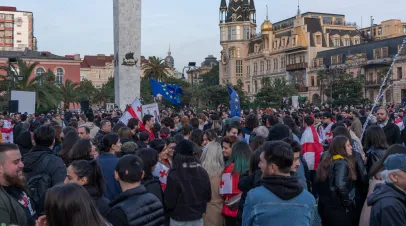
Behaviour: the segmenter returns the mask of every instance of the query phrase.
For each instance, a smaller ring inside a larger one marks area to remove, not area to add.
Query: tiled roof
[[[343,59],[346,59],[347,55],[361,53],[366,53],[368,60],[373,60],[373,55],[374,57],[373,50],[379,48],[388,47],[388,54],[389,58],[393,58],[397,54],[398,50],[398,45],[401,45],[406,36],[401,36],[399,37],[393,38],[376,41],[371,42],[362,44],[345,47],[337,48],[335,49],[318,52],[316,58],[323,58],[323,63],[328,67],[331,63],[331,56],[338,55],[343,55]]]
[[[113,56],[85,56],[81,64],[81,68],[88,68],[92,66],[97,67],[102,67],[106,66],[106,63],[110,63],[113,62],[114,58]]]
[[[325,31],[331,35],[335,35],[337,34],[341,36],[349,34],[347,35],[351,36],[355,36],[360,35],[358,31],[352,30],[342,30],[332,29],[328,29]]]
[[[43,52],[37,51],[27,50],[25,51],[0,51],[0,58],[13,58],[32,59],[46,59],[65,60],[73,60],[62,56],[55,55],[49,52]]]

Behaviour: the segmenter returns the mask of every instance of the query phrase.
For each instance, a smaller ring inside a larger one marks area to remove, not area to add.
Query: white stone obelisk
[[[114,43],[115,59],[114,63],[115,67],[115,72],[114,76],[115,82],[115,102],[120,109],[124,110],[127,105],[132,103],[136,97],[140,97],[140,75],[141,67],[140,69],[141,49],[141,0],[113,0],[114,33]]]

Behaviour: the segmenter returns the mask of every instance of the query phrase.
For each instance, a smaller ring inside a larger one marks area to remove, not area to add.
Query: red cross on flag
[[[161,183],[161,186],[163,190],[165,190],[167,182],[167,178],[169,170],[170,169],[163,164],[164,163],[158,162],[153,172],[152,173],[153,176],[158,177]]]
[[[131,105],[132,106],[129,106],[123,115],[120,119],[120,121],[127,125],[129,120],[132,118],[134,118],[140,121],[141,124],[142,122],[141,123],[142,117],[142,105],[139,99],[140,98],[136,98]]]
[[[239,174],[237,173],[232,173],[234,165],[234,163],[231,163],[230,165],[226,167],[222,175],[221,181],[219,186],[220,190],[220,192],[219,190],[220,195],[237,194],[241,193],[240,192],[239,188],[238,190]]]
[[[1,127],[1,133],[3,140],[4,143],[13,143],[13,129],[11,125],[11,120],[4,120],[4,125],[2,129]]]

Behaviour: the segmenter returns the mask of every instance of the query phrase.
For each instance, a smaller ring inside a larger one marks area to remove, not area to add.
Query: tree
[[[202,75],[201,74],[202,80],[200,84],[201,85],[204,87],[213,86],[219,85],[219,65],[215,65],[210,71]]]
[[[332,96],[330,103],[334,106],[340,105],[342,106],[349,105],[353,105],[364,104],[369,101],[362,97],[363,95],[362,87],[363,89],[363,80],[361,76],[355,78],[351,75],[347,74],[342,74],[336,80],[332,81],[331,89],[326,89],[325,92],[327,96]]]
[[[83,82],[82,80],[76,90],[78,98],[76,99],[79,101],[88,100],[92,103],[95,102],[95,95],[96,95],[98,91],[94,86],[90,80],[84,79]]]
[[[167,78],[169,73],[167,70],[168,66],[165,63],[164,59],[162,59],[158,57],[152,56],[153,57],[149,57],[149,62],[145,64],[143,64],[142,69],[144,70],[145,78],[151,78],[157,80],[162,81]]]
[[[114,82],[114,77],[110,77],[107,83],[102,85],[102,87],[98,90],[96,91],[94,99],[96,103],[114,103],[115,99]]]
[[[79,88],[79,83],[75,83],[70,80],[66,80],[65,83],[60,84],[58,85],[60,96],[61,94],[61,102],[62,100],[64,104],[64,108],[68,108],[70,105],[70,104],[75,102],[78,101],[77,90],[78,86]]]
[[[261,88],[261,90],[254,96],[256,97],[255,101],[258,106],[263,107],[281,107],[282,103],[283,97],[290,97],[296,95],[298,95],[298,92],[294,85],[287,82],[285,78],[277,78],[272,82],[270,82]]]

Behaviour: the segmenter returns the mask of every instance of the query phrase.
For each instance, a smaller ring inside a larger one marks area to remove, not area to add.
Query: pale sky
[[[218,25],[220,0],[142,0],[142,56],[157,56],[163,58],[167,56],[168,47],[170,42],[172,54],[175,60],[175,67],[180,71],[190,61],[194,61],[199,65],[209,53],[219,58],[221,49],[219,42],[219,29]],[[105,54],[113,54],[113,0],[1,0],[0,5],[5,6],[13,6],[22,11],[32,11],[34,15],[34,34],[37,38],[39,51],[49,51],[58,55],[63,55],[79,53],[82,57],[86,55]],[[301,0],[300,6],[302,13],[310,11],[328,13],[345,14],[347,22],[356,22],[360,26],[362,16],[364,27],[370,24],[370,16],[374,16],[376,24],[389,19],[400,19],[406,22],[406,0],[343,0],[337,1]],[[281,0],[277,1],[265,0],[255,0],[257,12],[257,32],[265,17],[267,4],[269,8],[269,18],[273,23],[294,16],[297,10],[297,0]]]

